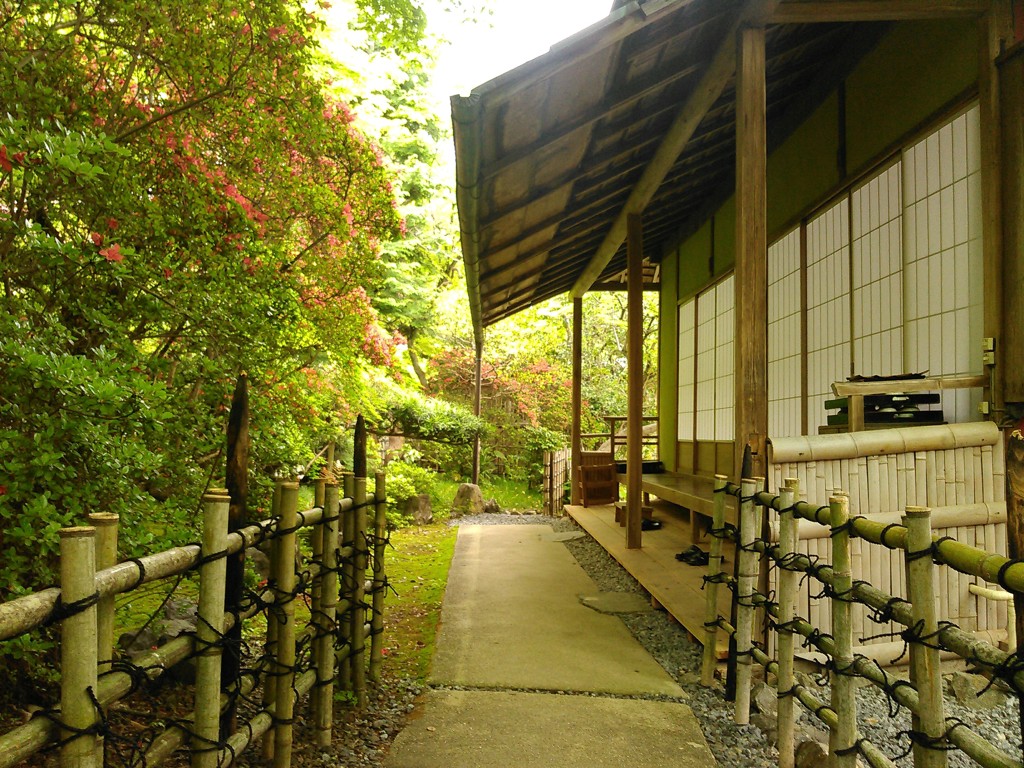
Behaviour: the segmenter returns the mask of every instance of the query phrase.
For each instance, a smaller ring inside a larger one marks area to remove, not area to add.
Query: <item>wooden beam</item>
[[[989,0],[791,0],[782,3],[766,21],[774,24],[803,23],[900,21],[977,17],[986,12],[990,6]]]
[[[765,16],[773,12],[778,5],[778,0],[747,0],[735,16],[704,74],[676,117],[641,177],[634,186],[626,203],[615,219],[610,230],[589,263],[572,288],[572,296],[582,296],[599,277],[626,237],[628,215],[642,212],[679,156],[683,151],[706,114],[721,95],[735,69],[735,37],[738,30],[750,19]]]
[[[627,507],[626,549],[640,548],[642,536],[642,455],[643,427],[643,311],[642,276],[643,243],[642,220],[639,212],[628,216],[627,258],[628,262],[627,318]]]
[[[571,504],[580,505],[580,490],[576,471],[581,464],[582,404],[582,344],[583,298],[573,298],[572,330],[572,393],[571,452]]]
[[[736,197],[735,338],[735,420],[736,466],[740,466],[744,449],[748,444],[752,454],[754,475],[764,477],[767,469],[765,444],[767,432],[767,237],[766,67],[764,27],[740,29],[737,44],[736,130]]]

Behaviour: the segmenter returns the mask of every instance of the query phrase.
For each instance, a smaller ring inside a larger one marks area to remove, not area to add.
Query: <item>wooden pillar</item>
[[[582,345],[583,301],[581,297],[573,299],[572,334],[572,397],[571,447],[571,473],[570,477],[571,501],[572,505],[579,505],[581,501],[579,483],[577,477],[578,469],[581,464],[582,404]]]
[[[1002,399],[1017,404],[1024,404],[1024,220],[1024,178],[1024,116],[1024,43],[1017,43],[1000,58],[998,65],[999,96],[999,147],[997,161],[1001,174],[998,204],[1001,220],[1001,235],[995,257],[1002,261],[992,269],[999,269],[1002,279],[993,279],[994,296],[1001,301],[1001,328],[996,345],[998,364],[993,372],[997,383],[995,401],[998,408]],[[986,280],[985,291],[991,288]],[[1004,386],[1000,393],[998,383]],[[986,307],[989,302],[986,292]]]
[[[482,406],[482,364],[483,342],[482,338],[477,340],[475,354],[475,379],[474,402],[474,415],[480,419]],[[480,481],[481,459],[481,440],[479,434],[474,438],[472,468],[472,483],[478,485]]]
[[[736,403],[735,412],[736,468],[741,466],[744,447],[750,445],[754,475],[764,475],[766,471],[765,443],[767,432],[767,245],[766,224],[766,102],[765,37],[764,27],[743,28],[738,32],[736,104],[736,194],[735,341],[735,369]]]
[[[642,535],[641,523],[642,493],[641,489],[643,421],[643,287],[642,262],[643,258],[642,221],[639,214],[630,214],[627,220],[627,257],[628,261],[627,280],[627,376],[628,380],[627,399],[627,512],[626,541],[627,548],[640,548]]]

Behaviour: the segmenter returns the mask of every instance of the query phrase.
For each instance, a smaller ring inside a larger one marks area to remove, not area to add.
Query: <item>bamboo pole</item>
[[[384,562],[387,541],[386,496],[386,478],[384,472],[377,472],[375,479],[375,509],[374,542],[372,565],[373,580],[372,585],[371,646],[369,668],[369,680],[375,683],[380,683],[383,658],[384,608],[387,589]]]
[[[226,558],[219,555],[225,552],[230,496],[208,493],[203,496],[204,522],[202,536],[202,549],[204,561],[200,571],[200,583],[196,637],[197,656],[196,669],[195,708],[191,742],[191,763],[194,768],[216,768],[220,741],[222,638],[222,628],[224,624],[226,577]]]
[[[717,657],[718,584],[717,579],[723,571],[722,566],[723,542],[719,535],[725,525],[726,487],[727,477],[723,475],[716,475],[714,481],[713,516],[714,534],[711,538],[706,588],[705,627],[705,637],[702,663],[701,684],[707,687],[713,686]]]
[[[778,736],[779,768],[793,768],[795,763],[795,731],[796,711],[793,691],[795,683],[794,666],[794,633],[787,625],[796,615],[795,604],[800,575],[796,572],[780,565],[778,578],[779,600],[779,623],[781,627],[777,638],[778,674]],[[785,478],[785,486],[780,495],[780,505],[784,508],[780,513],[780,527],[779,546],[781,558],[791,557],[797,550],[798,541],[796,520],[791,509],[798,492],[798,481],[793,478]]]
[[[264,652],[266,658],[272,660],[276,658],[278,645],[279,625],[275,608],[271,607],[266,612],[266,638]],[[268,708],[275,704],[277,697],[277,671],[271,660],[263,685],[263,707]],[[274,537],[270,542],[270,579],[276,579],[277,564],[281,558],[280,538]],[[279,479],[275,483],[271,505],[271,515],[280,522],[282,491],[285,481]],[[272,731],[263,738],[262,749],[263,759],[270,760],[274,755],[274,735]]]
[[[919,635],[931,637],[938,629],[934,595],[934,565],[932,559],[932,538],[930,520],[930,511],[927,507],[909,506],[903,520],[908,532],[907,539],[906,572],[914,629]],[[925,735],[929,740],[939,740],[945,731],[940,658],[938,649],[927,643],[913,642],[910,648],[910,678],[918,693],[921,705],[912,720],[912,729]],[[913,747],[915,768],[945,768],[948,756],[940,743],[933,747],[915,741]]]
[[[350,629],[350,641],[351,647],[349,655],[352,689],[355,694],[359,708],[364,708],[367,702],[365,652],[365,580],[367,565],[366,522],[366,509],[367,499],[366,478],[357,476],[355,481],[353,559],[354,563],[351,596],[352,605]]]
[[[324,518],[322,529],[322,560],[323,568],[321,578],[322,599],[318,630],[315,641],[317,648],[316,667],[318,676],[314,708],[314,721],[317,745],[323,747],[330,746],[332,738],[335,661],[334,638],[338,597],[337,553],[340,503],[338,486],[333,483],[325,487]]]
[[[114,566],[117,562],[118,533],[119,515],[112,513],[92,513],[88,515],[89,524],[96,529],[95,549],[96,569],[100,571]],[[101,671],[109,671],[113,660],[115,595],[108,595],[100,598],[97,609],[98,663]]]
[[[737,662],[734,719],[737,724],[749,724],[752,665],[751,653],[754,616],[755,612],[752,600],[758,574],[758,553],[751,547],[760,528],[760,509],[753,501],[756,490],[763,482],[763,478],[741,480],[742,494],[741,498],[740,533],[737,551],[739,567],[736,591],[737,617],[736,648]]]
[[[312,568],[316,574],[312,579],[310,605],[311,624],[317,629],[313,643],[312,660],[314,668],[319,669],[320,665],[319,651],[322,650],[318,639],[324,630],[323,614],[324,588],[323,578],[324,546],[325,527],[321,519],[321,524],[313,528],[311,538],[311,556]],[[316,480],[314,486],[314,506],[326,510],[326,481],[321,471],[321,477]],[[318,712],[319,700],[317,696],[312,696],[308,702],[314,724],[319,722]],[[318,687],[322,682],[322,675],[318,680]]]
[[[62,729],[61,738],[66,741],[61,748],[60,761],[62,768],[93,768],[97,766],[97,738],[93,731],[99,715],[93,701],[97,686],[97,616],[95,582],[95,529],[91,527],[73,527],[60,530],[60,572],[63,603],[72,613],[61,621],[61,719],[66,728]]]
[[[857,751],[840,752],[853,748],[857,742],[857,726],[856,687],[852,675],[853,655],[852,600],[852,581],[850,535],[847,525],[849,517],[849,498],[838,492],[829,499],[831,517],[832,539],[833,587],[836,596],[831,599],[832,632],[836,646],[834,657],[835,674],[832,681],[831,705],[838,718],[837,726],[831,729],[829,742],[830,766],[837,768],[855,768],[857,761]]]
[[[273,768],[290,768],[293,732],[292,723],[295,700],[294,686],[296,654],[296,640],[294,610],[294,593],[296,581],[296,567],[295,552],[299,486],[297,482],[285,482],[281,489],[281,524],[279,556],[275,564],[275,611],[279,625],[277,653],[271,666],[272,673],[277,677],[275,696],[276,714],[275,722]]]
[[[351,646],[351,629],[354,606],[352,599],[352,591],[355,578],[354,556],[355,552],[355,481],[352,472],[346,472],[343,478],[343,492],[350,505],[343,513],[342,522],[343,562],[339,608],[340,616],[338,624],[338,654],[344,649],[345,657],[336,656],[341,665],[338,672],[338,683],[344,690],[350,690],[352,685]]]

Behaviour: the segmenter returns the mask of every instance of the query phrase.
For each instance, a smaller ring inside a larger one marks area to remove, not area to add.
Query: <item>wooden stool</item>
[[[624,501],[618,501],[614,503],[615,509],[615,522],[621,526],[625,526],[627,513],[626,509],[627,503]],[[653,505],[641,505],[641,511],[642,519],[653,519]]]

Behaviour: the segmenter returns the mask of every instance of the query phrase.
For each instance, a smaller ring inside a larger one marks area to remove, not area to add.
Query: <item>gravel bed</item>
[[[724,699],[721,688],[708,689],[699,685],[702,646],[690,640],[686,632],[662,610],[620,616],[637,640],[683,688],[689,705],[702,725],[705,738],[719,765],[747,768],[769,768],[779,764],[769,717],[754,715],[753,720],[761,719],[765,732],[754,724],[742,726],[732,722],[732,704]],[[385,755],[423,691],[412,681],[389,678],[385,668],[384,682],[371,690],[369,705],[364,712],[342,709],[331,748],[324,750],[312,747],[312,736],[299,718],[295,765],[310,768],[329,765],[333,768],[382,768]],[[904,708],[893,716],[882,693],[868,684],[858,690],[858,705],[862,735],[894,759],[908,749],[909,714]],[[946,717],[959,718],[991,743],[1009,754],[1021,755],[1018,702],[1013,697],[1000,693],[993,708],[983,710],[958,704],[947,698]],[[645,590],[593,539],[587,536],[564,543],[601,591],[631,592],[646,595]],[[582,531],[572,520],[524,513],[469,515],[448,524],[512,525],[533,524],[551,525],[556,532]],[[799,723],[804,738],[828,739],[824,727],[801,708]],[[801,679],[824,701],[828,701],[828,685],[806,674]],[[948,755],[951,768],[978,765],[964,754],[954,750]],[[901,768],[912,768],[912,757],[906,756],[894,761]]]

